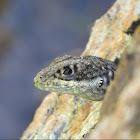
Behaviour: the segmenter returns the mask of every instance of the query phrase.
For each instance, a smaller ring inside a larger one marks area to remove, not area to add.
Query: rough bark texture
[[[70,95],[51,93],[45,98],[40,106],[37,110],[34,118],[32,122],[24,133],[21,139],[76,139],[80,139],[87,136],[91,131],[94,131],[91,137],[89,138],[140,138],[140,115],[138,109],[140,98],[138,95],[140,91],[139,85],[140,73],[140,64],[139,66],[140,55],[139,50],[135,54],[136,47],[140,48],[136,40],[133,46],[128,35],[123,31],[128,31],[127,29],[131,26],[134,21],[137,21],[140,14],[140,0],[117,0],[115,4],[112,7],[106,14],[96,21],[92,29],[91,35],[85,51],[84,50],[83,55],[94,55],[102,57],[107,59],[114,60],[118,57],[124,52],[125,48],[127,48],[120,61],[116,75],[114,80],[109,87],[106,93],[104,104],[102,110],[100,121],[99,121],[100,114],[103,101],[97,102],[92,101]],[[94,129],[98,121],[100,122],[95,129]],[[136,29],[133,27],[132,30]]]

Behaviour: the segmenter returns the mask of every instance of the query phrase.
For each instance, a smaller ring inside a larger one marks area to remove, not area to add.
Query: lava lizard
[[[77,96],[92,100],[97,101],[103,100],[104,94],[109,84],[114,77],[115,69],[116,71],[116,66],[114,62],[94,56],[79,56],[81,57],[66,55],[61,57],[57,57],[49,66],[38,73],[34,79],[35,86],[40,89],[42,90],[49,91],[53,91],[55,92],[71,94]]]

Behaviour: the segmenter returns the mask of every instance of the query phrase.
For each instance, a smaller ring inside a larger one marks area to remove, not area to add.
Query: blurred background
[[[6,0],[0,0],[0,139],[19,139],[24,131],[28,126],[32,120],[36,109],[38,108],[41,103],[43,99],[47,94],[47,92],[41,91],[34,87],[33,79],[38,72],[43,68],[49,64],[55,57],[60,56],[65,54],[69,54],[79,56],[84,50],[89,38],[92,25],[96,19],[100,18],[113,4],[115,0],[73,0],[14,0],[10,1]]]

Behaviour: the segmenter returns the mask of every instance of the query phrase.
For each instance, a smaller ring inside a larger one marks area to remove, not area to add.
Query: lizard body
[[[88,99],[96,101],[99,101],[103,99],[104,95],[105,92],[111,80],[113,80],[114,74],[116,69],[116,65],[111,61],[94,56],[87,56],[73,57],[69,55],[66,55],[61,57],[57,57],[49,66],[38,73],[34,79],[35,86],[41,90],[58,92],[61,93],[65,93],[70,94]]]

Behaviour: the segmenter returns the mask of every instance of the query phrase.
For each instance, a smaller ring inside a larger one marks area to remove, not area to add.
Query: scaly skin
[[[89,56],[73,57],[69,55],[66,55],[61,57],[57,57],[49,66],[38,73],[34,79],[35,86],[41,90],[57,92],[70,94],[88,99],[96,101],[99,101],[103,99],[104,95],[105,92],[111,80],[113,79],[116,68],[116,65],[111,61],[107,60],[94,56]]]

